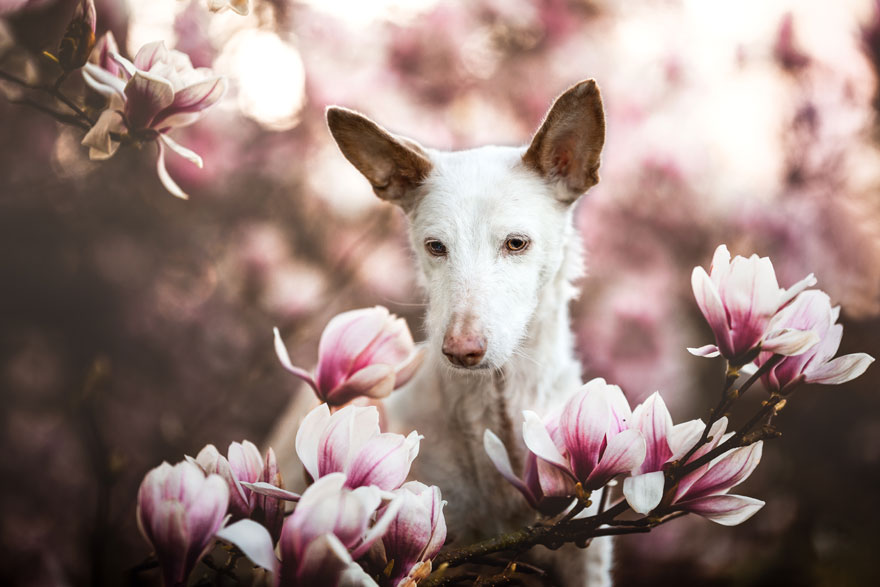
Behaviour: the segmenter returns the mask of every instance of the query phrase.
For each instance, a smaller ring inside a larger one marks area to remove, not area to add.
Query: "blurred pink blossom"
[[[302,368],[293,365],[277,328],[274,330],[276,353],[283,366],[312,387],[320,400],[335,406],[342,405],[357,397],[365,396],[375,398],[384,397],[408,381],[420,365],[423,357],[423,352],[415,346],[405,321],[393,315],[384,307],[376,307],[345,312],[334,317],[328,324],[322,334],[319,344],[317,375],[314,377]]]
[[[771,328],[782,329],[788,328],[815,332],[820,342],[802,354],[784,358],[760,378],[768,390],[786,393],[802,382],[830,384],[840,384],[860,376],[875,359],[866,353],[854,353],[832,359],[839,348],[843,331],[843,326],[837,323],[840,311],[840,306],[832,307],[829,296],[820,290],[811,290],[802,293],[789,305],[782,309],[771,321]],[[761,352],[754,363],[760,367],[772,357],[772,352]]]
[[[163,463],[149,472],[141,483],[137,500],[137,521],[142,534],[154,549],[161,568],[165,587],[174,587],[185,584],[189,574],[202,556],[210,549],[214,539],[214,535],[223,523],[229,499],[229,488],[219,475],[206,475],[199,467],[192,463],[184,461],[173,466]]]
[[[380,432],[378,410],[373,406],[364,407],[349,405],[331,414],[328,404],[321,404],[306,415],[297,432],[295,443],[296,452],[309,475],[316,480],[331,473],[342,472],[346,477],[346,487],[352,488],[371,485],[384,490],[397,489],[405,481],[413,461],[418,454],[421,437],[414,431],[405,437],[399,434]]]
[[[713,331],[717,344],[688,350],[698,356],[723,356],[736,366],[751,362],[760,348],[777,354],[792,355],[802,353],[818,341],[815,333],[788,328],[768,331],[772,317],[799,293],[817,282],[812,273],[787,290],[779,288],[773,266],[769,258],[753,255],[747,259],[737,255],[732,261],[726,245],[720,245],[715,252],[709,274],[701,267],[695,267],[692,274],[692,285],[697,304]]]
[[[122,72],[120,67],[111,55],[120,52],[113,32],[108,30],[97,41],[89,58],[89,62],[108,72],[112,76],[120,77]]]
[[[90,87],[109,99],[108,107],[83,139],[82,144],[90,148],[90,159],[106,159],[114,154],[119,145],[112,134],[129,132],[157,139],[158,151],[157,169],[159,177],[166,189],[177,197],[187,198],[186,193],[172,180],[165,167],[164,152],[165,145],[201,168],[203,163],[199,155],[175,142],[166,134],[172,129],[192,124],[204,115],[205,111],[219,101],[227,90],[224,77],[216,76],[207,68],[193,68],[188,55],[166,48],[162,40],[145,45],[139,50],[133,63],[116,53],[109,53],[121,68],[127,83],[99,66],[87,62],[83,69],[83,77]]]

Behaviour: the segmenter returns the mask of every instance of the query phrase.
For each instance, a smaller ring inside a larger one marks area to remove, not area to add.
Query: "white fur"
[[[489,427],[506,443],[515,467],[521,466],[524,452],[521,440],[522,410],[531,409],[543,414],[566,399],[581,383],[581,366],[574,356],[568,305],[576,291],[571,282],[581,275],[583,262],[580,241],[572,225],[572,207],[556,198],[555,186],[522,164],[523,148],[487,147],[462,152],[425,151],[433,166],[408,213],[411,241],[419,264],[428,301],[426,320],[427,352],[425,363],[412,381],[385,400],[389,430],[405,434],[415,429],[425,436],[410,477],[440,487],[447,502],[446,513],[450,536],[458,546],[535,522],[535,515],[522,497],[499,475],[483,451],[483,431]],[[610,539],[597,539],[585,552],[570,546],[555,552],[537,548],[530,558],[552,568],[557,580],[566,585],[609,586]],[[445,334],[462,323],[486,337],[486,353],[481,363],[473,370],[453,366],[441,352]],[[296,462],[292,439],[307,402],[298,402],[283,420],[271,438],[287,480],[301,478],[301,466]],[[524,252],[513,254],[503,247],[510,235],[525,236],[531,242]],[[436,258],[425,251],[425,239],[438,239],[447,246],[448,255]]]

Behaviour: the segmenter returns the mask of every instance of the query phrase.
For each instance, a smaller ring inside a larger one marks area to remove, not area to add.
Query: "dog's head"
[[[423,148],[411,140],[391,134],[364,116],[344,108],[330,107],[327,112],[328,125],[344,156],[366,177],[379,197],[403,207],[409,217],[411,241],[426,279],[429,302],[427,321],[429,344],[437,346],[456,368],[501,368],[515,352],[536,309],[541,289],[560,272],[570,227],[570,206],[580,195],[598,182],[598,170],[604,138],[604,115],[599,91],[593,79],[574,85],[556,100],[528,148],[488,147],[456,152],[441,152]]]

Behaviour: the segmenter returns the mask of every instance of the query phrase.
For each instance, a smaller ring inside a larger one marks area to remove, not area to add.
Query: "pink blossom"
[[[119,49],[113,32],[108,30],[97,41],[89,58],[89,62],[101,68],[113,76],[119,77],[122,75],[122,71],[118,64],[112,57],[114,53],[118,54]]]
[[[678,483],[673,494],[667,497],[669,508],[695,513],[722,525],[736,525],[745,521],[763,507],[764,502],[753,498],[728,494],[729,490],[746,479],[760,462],[763,444],[759,442],[751,445],[730,450],[685,476]],[[692,421],[673,427],[659,395],[654,395],[633,414],[649,442],[649,456],[633,476],[624,480],[624,495],[634,511],[647,514],[660,504],[664,496],[664,464],[682,458],[702,435],[705,424],[699,421]],[[713,424],[708,442],[697,450],[687,462],[692,462],[714,449],[729,438],[730,434],[725,435],[727,419],[723,417]]]
[[[590,491],[600,488],[618,474],[630,472],[645,460],[646,444],[640,431],[630,428],[632,415],[628,402],[619,387],[607,384],[604,379],[596,378],[584,385],[564,406],[558,419],[552,416],[544,422],[535,412],[524,411],[523,438],[527,448],[537,457],[532,467],[527,459],[526,480],[517,479],[512,471],[506,450],[493,433],[484,434],[484,447],[496,467],[526,498],[535,507],[539,507],[544,497],[570,495],[574,494],[574,483],[581,483],[585,490]],[[542,461],[555,467],[563,475],[556,474],[542,465]]]
[[[815,332],[820,342],[802,354],[784,358],[761,377],[766,389],[773,391],[788,392],[801,382],[831,384],[840,384],[860,376],[875,359],[866,353],[853,353],[833,359],[841,342],[843,327],[838,322],[840,306],[832,307],[829,296],[822,291],[813,290],[801,293],[790,305],[781,310],[772,320],[771,328],[783,329],[788,328]],[[756,359],[756,365],[761,366],[770,359],[773,353],[761,352]]]
[[[354,561],[367,553],[373,543],[382,538],[397,515],[403,501],[395,498],[377,517],[377,513],[383,501],[383,493],[376,487],[347,488],[345,476],[339,473],[333,473],[319,479],[305,491],[294,512],[284,523],[280,544],[282,556],[281,581],[283,585],[338,585],[344,581],[358,581],[353,584],[376,585]]]
[[[275,331],[275,349],[281,363],[289,371],[309,384],[321,400],[332,405],[342,405],[357,397],[365,396],[375,398],[385,397],[409,380],[421,363],[424,354],[415,346],[405,321],[393,315],[384,307],[376,307],[345,312],[336,316],[328,323],[320,339],[317,370],[314,377],[303,369],[292,364],[277,327]]]
[[[279,537],[284,514],[284,506],[278,499],[290,499],[287,492],[274,491],[274,487],[283,491],[283,486],[274,451],[269,448],[264,459],[254,444],[246,440],[241,443],[235,442],[231,443],[228,450],[227,457],[223,457],[212,444],[205,446],[193,461],[199,465],[209,474],[215,473],[221,476],[228,484],[230,493],[229,512],[234,520],[245,518],[251,518],[265,525],[274,539]],[[266,488],[259,491],[254,490],[255,483]]]
[[[720,245],[715,252],[709,274],[701,267],[693,268],[692,287],[699,307],[714,333],[717,344],[687,350],[699,356],[716,356],[720,354],[737,366],[750,362],[760,349],[782,355],[796,355],[802,353],[818,341],[813,332],[790,329],[769,330],[770,319],[799,293],[817,282],[812,273],[787,290],[779,288],[773,266],[769,258],[753,255],[747,259],[737,255],[731,262],[726,245]]]
[[[353,488],[372,485],[384,490],[392,490],[400,487],[406,479],[412,463],[419,451],[420,436],[414,431],[405,437],[399,434],[380,432],[378,411],[374,406],[364,407],[349,405],[332,414],[327,404],[321,404],[305,416],[296,436],[296,452],[309,475],[316,480],[331,473],[342,472],[346,477],[346,487]]]
[[[446,539],[447,528],[442,509],[446,502],[442,500],[439,488],[435,486],[429,487],[417,481],[412,481],[405,484],[393,494],[401,499],[400,508],[382,539],[385,567],[388,563],[393,562],[389,585],[400,587],[430,573],[432,559],[438,554]]]
[[[105,159],[113,155],[119,146],[113,135],[128,132],[147,139],[157,139],[158,150],[157,171],[163,184],[173,195],[183,198],[188,197],[170,177],[165,167],[164,156],[165,145],[201,168],[202,161],[199,155],[175,142],[166,134],[173,129],[190,125],[203,116],[206,110],[218,102],[227,89],[224,77],[216,76],[207,68],[193,68],[188,56],[182,52],[167,49],[161,40],[146,45],[139,50],[133,63],[116,53],[111,52],[110,56],[120,67],[126,82],[95,64],[87,63],[83,69],[83,77],[90,87],[109,99],[108,107],[83,139],[82,144],[90,147],[90,158]]]
[[[162,570],[165,587],[184,585],[189,574],[202,556],[211,548],[215,533],[223,523],[229,499],[229,491],[227,485],[221,477],[213,474],[206,477],[200,468],[185,460],[173,466],[163,463],[149,472],[141,483],[137,501],[137,521],[141,532],[154,549]]]

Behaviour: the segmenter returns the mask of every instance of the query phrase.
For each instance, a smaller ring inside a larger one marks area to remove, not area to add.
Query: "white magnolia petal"
[[[870,364],[874,361],[873,357],[865,353],[854,353],[839,357],[820,366],[814,370],[808,370],[805,379],[808,382],[827,384],[841,384],[856,378],[863,374]]]
[[[633,510],[641,514],[646,515],[656,507],[660,502],[662,498],[665,481],[665,474],[661,471],[654,472],[628,477],[623,481],[623,493],[628,503]]]
[[[202,168],[203,166],[203,160],[197,153],[181,145],[165,134],[160,135],[160,140],[164,141],[167,146],[179,155],[194,163],[197,167]]]
[[[549,434],[539,416],[534,412],[527,410],[523,412],[524,421],[522,430],[524,441],[528,449],[540,458],[564,470],[569,470],[569,466],[566,460],[559,451]]]
[[[262,481],[252,483],[241,481],[240,484],[245,487],[256,493],[282,500],[289,501],[299,501],[301,496],[295,493]]]
[[[109,99],[114,95],[124,98],[125,82],[104,69],[92,63],[86,63],[83,67],[82,71],[83,79],[90,87],[100,94]]]
[[[318,479],[319,475],[318,459],[319,441],[331,417],[329,408],[326,404],[322,403],[307,414],[302,421],[296,435],[295,442],[295,450],[305,469],[313,479]]]
[[[681,509],[692,512],[719,524],[727,526],[737,525],[747,520],[764,506],[765,502],[754,498],[736,495],[720,495],[700,498],[678,504]]]
[[[252,520],[244,519],[219,530],[215,535],[219,539],[233,544],[255,564],[274,573],[278,573],[279,562],[275,555],[273,542],[270,534],[264,526]]]
[[[683,457],[697,442],[701,436],[705,428],[705,424],[701,419],[696,419],[673,426],[673,427],[666,439],[672,452],[671,460],[677,460]]]
[[[116,132],[125,132],[124,123],[121,114],[117,111],[109,108],[102,112],[95,124],[82,139],[81,144],[90,148],[90,158],[94,160],[102,160],[111,157],[119,147],[119,143],[112,139],[111,133]]]
[[[514,472],[506,448],[501,440],[491,430],[487,429],[484,432],[483,443],[485,451],[495,467],[501,475],[521,492],[531,494],[522,481]]]
[[[693,355],[702,357],[711,358],[715,357],[720,356],[720,351],[716,345],[709,344],[701,347],[687,347],[687,351]]]
[[[189,197],[177,184],[170,176],[165,166],[164,149],[164,145],[163,141],[155,141],[158,146],[157,171],[159,178],[164,187],[173,195],[182,199],[188,199]]]
[[[404,496],[397,496],[388,505],[382,515],[366,534],[362,543],[352,553],[353,559],[358,559],[366,553],[374,542],[382,537],[387,531],[389,527],[394,520],[404,503]]]
[[[692,273],[692,288],[698,305],[714,334],[717,342],[722,348],[726,346],[729,350],[732,345],[726,311],[716,285],[702,267],[695,267]]]
[[[775,331],[769,334],[762,344],[761,351],[768,352],[788,356],[794,356],[802,354],[817,344],[821,338],[812,330],[800,330],[788,328]]]
[[[780,308],[787,304],[796,297],[796,296],[807,288],[816,285],[817,280],[814,274],[810,272],[810,274],[783,292],[780,297],[779,304]]]

